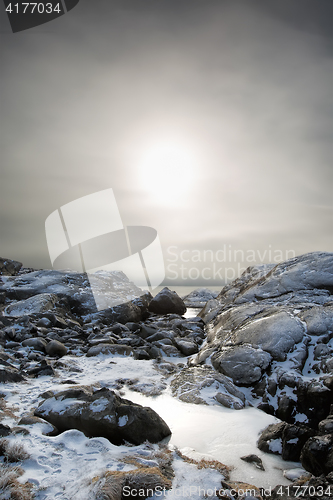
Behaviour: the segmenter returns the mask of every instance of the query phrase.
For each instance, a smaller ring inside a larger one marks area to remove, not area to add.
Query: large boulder
[[[162,315],[170,313],[173,313],[181,315],[186,312],[186,307],[183,300],[181,299],[175,291],[172,291],[165,287],[152,299],[149,305],[149,311],[158,314]]]
[[[20,301],[14,302],[7,306],[4,311],[4,315],[14,317],[18,317],[26,315],[39,314],[44,312],[51,311],[54,309],[56,303],[60,301],[56,294],[46,293],[42,293]]]
[[[73,316],[81,317],[87,321],[99,321],[107,323],[114,321],[126,322],[131,321],[140,321],[147,310],[151,295],[143,291],[130,282],[123,272],[117,271],[98,273],[89,276],[85,273],[67,271],[45,270],[39,270],[16,276],[9,276],[0,283],[0,292],[5,292],[7,299],[21,303],[11,304],[6,308],[7,313],[13,316],[24,309],[31,313],[33,309],[40,312],[50,309],[54,295],[60,300],[63,308],[68,309]],[[93,281],[94,293],[92,292],[91,283]],[[96,299],[99,305],[99,311],[96,305]],[[43,302],[48,297],[50,302]],[[103,302],[105,309],[100,306]],[[28,300],[31,302],[22,302]]]
[[[257,266],[246,270],[241,277],[224,287],[216,298],[208,302],[200,314],[206,324],[207,340],[196,355],[188,362],[193,366],[209,362],[218,371],[231,378],[237,386],[242,387],[253,405],[291,424],[301,422],[315,429],[320,421],[326,417],[333,399],[333,267],[333,253],[315,252],[294,258],[280,264],[263,267]]]
[[[107,438],[114,444],[119,445],[127,441],[136,445],[140,444],[147,440],[154,443],[160,441],[171,434],[169,427],[155,411],[148,407],[143,407],[128,400],[121,398],[112,391],[106,388],[95,391],[91,388],[81,387],[76,387],[51,396],[44,400],[35,411],[34,415],[44,419],[51,423],[61,432],[71,429],[76,429],[82,431],[88,436],[99,436]]]

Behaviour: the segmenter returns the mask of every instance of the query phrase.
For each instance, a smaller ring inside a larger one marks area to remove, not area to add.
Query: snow
[[[126,415],[122,416],[118,419],[118,426],[121,427],[125,426],[127,424],[128,420],[128,416]]]
[[[282,440],[279,438],[280,439],[270,440],[269,445],[269,449],[274,453],[282,453]]]
[[[109,403],[108,399],[102,397],[90,404],[89,409],[94,412],[100,412],[104,411],[107,407]]]
[[[65,413],[65,411],[74,406],[82,405],[82,401],[75,399],[71,398],[65,399],[61,398],[57,399],[53,397],[48,399],[40,406],[40,410],[42,411],[44,415],[48,415],[50,412],[59,413],[60,415]]]
[[[151,407],[166,421],[173,433],[167,445],[179,448],[184,455],[197,459],[208,457],[234,467],[230,479],[248,482],[257,486],[266,487],[290,483],[283,475],[283,469],[299,467],[298,463],[282,461],[280,457],[263,453],[255,446],[261,430],[278,419],[251,407],[241,410],[228,409],[218,404],[209,406],[184,403],[172,397],[168,387],[160,396],[147,396],[135,391],[142,387],[149,390],[158,386],[166,386],[164,376],[154,368],[154,360],[135,360],[130,357],[111,355],[100,355],[92,358],[69,356],[61,357],[62,368],[56,370],[56,376],[43,376],[17,384],[3,384],[1,390],[8,406],[18,418],[33,411],[43,399],[40,395],[46,391],[60,392],[76,384],[96,388],[107,387],[111,389],[119,388],[119,379],[123,384],[120,395],[136,403]],[[32,457],[21,465],[25,472],[20,481],[30,480],[39,488],[35,500],[84,500],[92,498],[91,480],[105,469],[130,471],[131,467],[120,461],[123,456],[141,452],[146,460],[151,460],[150,451],[146,452],[146,445],[134,446],[115,446],[103,438],[88,438],[76,430],[69,430],[56,437],[44,436],[45,424],[24,425],[29,431],[29,435],[17,434],[8,438],[23,444]],[[214,488],[215,483],[220,488],[221,475],[216,470],[198,470],[194,465],[175,458],[174,463],[176,474],[174,481],[174,491],[182,493],[179,488],[192,486],[198,488]],[[63,400],[52,397],[42,404],[48,411],[57,405],[57,411],[62,411],[69,406],[83,403],[75,399]],[[239,458],[252,453],[257,454],[263,461],[266,472],[259,471]],[[102,411],[106,402],[101,399],[92,404],[95,411]],[[11,426],[18,425],[14,418],[7,416],[1,422]],[[184,362],[184,358],[165,358],[172,363]],[[125,415],[119,419],[119,425],[125,425]],[[191,499],[200,498],[199,493],[195,496],[193,488]]]

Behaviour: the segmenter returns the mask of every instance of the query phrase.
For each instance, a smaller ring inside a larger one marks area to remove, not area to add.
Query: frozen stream
[[[283,470],[298,467],[297,463],[284,462],[278,457],[260,452],[256,446],[259,432],[277,419],[254,408],[247,408],[243,410],[231,410],[220,405],[212,406],[196,405],[181,402],[172,397],[167,386],[162,395],[153,397],[131,390],[125,385],[125,397],[137,403],[153,408],[167,423],[172,431],[170,442],[191,458],[200,459],[208,455],[233,468],[231,479],[244,481],[265,488],[279,484],[291,484],[283,475]],[[23,465],[27,473],[22,478],[33,480],[35,484],[44,489],[36,499],[73,499],[75,495],[63,492],[75,488],[78,481],[104,467],[114,467],[115,459],[124,447],[116,447],[103,438],[88,439],[79,431],[68,431],[62,435],[55,437],[42,437],[40,425],[28,426],[30,434],[26,435],[19,434],[12,438],[23,443],[33,458]],[[13,408],[16,417],[26,414],[38,405],[41,393],[47,390],[63,391],[71,385],[62,383],[68,380],[81,385],[98,385],[113,388],[118,379],[134,381],[133,389],[148,390],[164,383],[168,386],[168,381],[154,368],[153,361],[135,360],[129,357],[100,355],[92,358],[68,356],[61,358],[62,367],[57,369],[56,377],[46,376],[15,384],[2,384],[1,392],[5,394],[8,407]],[[266,471],[260,471],[252,465],[240,460],[241,456],[255,453],[262,458]],[[17,425],[14,419],[9,416],[2,421],[12,426]],[[169,358],[172,363],[184,362],[184,358]]]

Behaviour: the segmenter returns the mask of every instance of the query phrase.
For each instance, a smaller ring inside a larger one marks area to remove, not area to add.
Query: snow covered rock
[[[221,374],[216,372],[212,367],[206,365],[202,366],[187,367],[181,370],[172,380],[170,384],[173,396],[177,397],[182,401],[197,404],[209,404],[218,402],[224,406],[231,408],[240,409],[245,406],[245,396],[228,378]]]
[[[238,387],[252,387],[250,396],[247,388],[247,396],[252,404],[290,423],[303,422],[314,428],[326,417],[333,399],[333,253],[315,252],[291,259],[275,266],[257,267],[247,269],[240,278],[224,287],[214,301],[209,301],[200,314],[206,324],[207,340],[197,355],[190,359],[191,366],[210,362],[216,370],[231,378]]]
[[[158,314],[164,314],[173,313],[181,315],[186,312],[186,307],[183,301],[176,292],[172,291],[165,287],[152,299],[149,305],[149,311]]]
[[[8,300],[22,301],[31,300],[27,302],[15,303],[7,307],[7,313],[13,315],[20,308],[25,308],[29,311],[29,307],[34,308],[40,312],[50,309],[55,296],[62,301],[63,307],[68,308],[74,316],[88,318],[92,320],[105,322],[116,321],[124,322],[141,320],[151,298],[150,293],[145,293],[128,280],[124,273],[116,271],[94,275],[94,293],[104,298],[107,302],[115,305],[98,312],[87,274],[68,271],[40,270],[17,276],[4,277],[0,283],[0,291],[4,291]],[[43,302],[48,297],[50,302]],[[42,297],[37,298],[40,294]]]
[[[260,379],[264,370],[268,367],[272,358],[270,354],[259,348],[255,348],[250,345],[241,345],[239,346],[227,347],[212,356],[212,364],[217,370],[232,378],[235,384],[247,386],[252,384]]]
[[[47,293],[42,293],[31,297],[11,304],[7,306],[4,310],[4,315],[14,317],[18,317],[26,315],[39,314],[44,312],[53,310],[57,302],[59,302],[59,298],[55,294]]]
[[[104,437],[114,444],[119,445],[126,441],[138,445],[147,440],[151,442],[158,442],[171,434],[169,427],[159,415],[149,407],[143,407],[128,400],[121,398],[112,391],[106,388],[95,390],[85,387],[76,387],[59,393],[44,400],[34,412],[35,416],[41,417],[51,423],[61,432],[71,429],[76,429],[82,431],[89,437],[96,436]]]

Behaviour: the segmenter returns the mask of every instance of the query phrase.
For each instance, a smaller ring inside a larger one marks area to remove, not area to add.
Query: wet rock
[[[67,354],[68,350],[66,346],[60,342],[56,340],[52,340],[46,345],[45,349],[47,354],[52,357],[61,357]]]
[[[178,296],[176,292],[172,291],[165,287],[152,299],[149,305],[149,311],[158,314],[162,314],[175,313],[181,315],[186,312],[186,307],[182,299]]]
[[[60,432],[70,429],[77,429],[83,432],[88,436],[101,436],[110,440],[113,444],[120,445],[127,441],[137,445],[147,440],[151,442],[157,442],[170,435],[171,431],[162,418],[150,408],[142,406],[121,398],[106,388],[95,391],[86,388],[78,387],[57,394],[43,401],[35,411],[35,415],[40,417],[50,422],[58,428]]]

